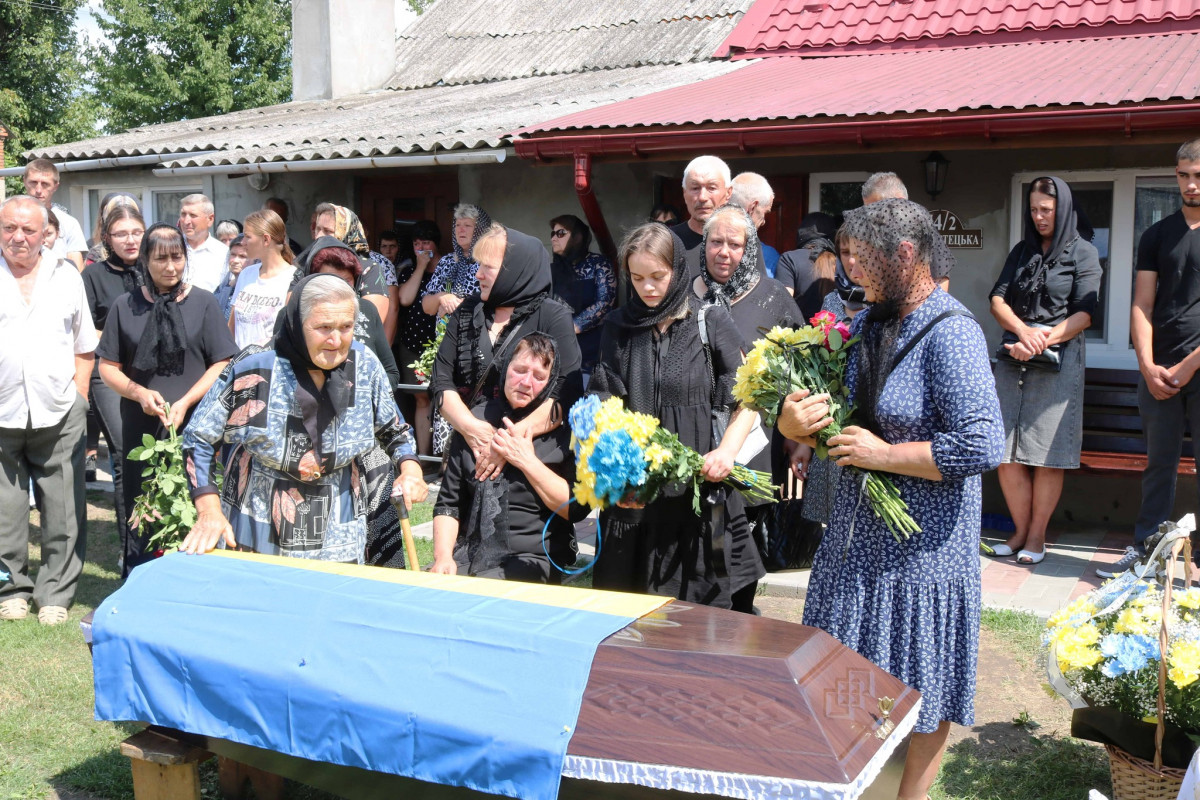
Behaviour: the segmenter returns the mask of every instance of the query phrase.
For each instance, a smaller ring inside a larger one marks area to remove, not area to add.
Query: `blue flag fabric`
[[[391,582],[261,561],[175,554],[139,567],[94,613],[95,717],[102,720],[137,720],[325,762],[385,772],[507,796],[545,800],[556,798],[568,743],[573,733],[596,646],[640,615],[604,613]]]

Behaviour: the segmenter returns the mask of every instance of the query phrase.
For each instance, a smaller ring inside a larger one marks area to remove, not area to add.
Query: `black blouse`
[[[1098,252],[1094,245],[1082,238],[1077,238],[1064,249],[1060,257],[1050,262],[1047,268],[1045,288],[1038,300],[1033,318],[1021,320],[1027,324],[1054,326],[1078,311],[1093,314],[1098,304],[1102,272]],[[1027,242],[1022,241],[1011,250],[1000,275],[989,296],[1000,297],[1011,307],[1014,302],[1012,297],[1018,272],[1037,254],[1032,252]]]
[[[690,295],[687,315],[676,320],[661,334],[656,327],[630,330],[607,322],[601,344],[600,360],[594,369],[588,391],[602,396],[619,396],[630,410],[656,416],[665,428],[678,436],[683,444],[704,455],[713,449],[713,410],[731,411],[735,404],[732,394],[736,371],[742,361],[744,339],[727,311],[719,306],[706,309],[705,318],[709,342],[707,352],[700,335],[698,320],[700,301]],[[643,353],[650,353],[647,363],[643,363]]]
[[[591,509],[573,502],[568,507],[569,519],[563,518],[547,507],[522,471],[507,463],[494,484],[498,496],[497,535],[505,536],[507,554],[523,554],[544,557],[542,546],[542,531],[547,519],[551,519],[547,532],[546,547],[554,561],[562,566],[569,566],[574,560],[574,522],[581,521]],[[463,437],[453,437],[435,508],[434,515],[454,517],[460,521],[459,541],[467,545],[469,553],[480,538],[480,531],[470,528],[471,508],[481,484],[474,476],[476,464],[474,455]],[[565,424],[546,435],[534,438],[533,443],[536,457],[570,485],[575,481],[575,460],[570,444],[570,430]],[[473,411],[475,416],[495,426],[502,424],[502,414],[498,412],[499,401],[485,406],[477,406]]]
[[[99,332],[103,330],[109,314],[116,300],[128,291],[126,283],[125,273],[117,270],[107,261],[96,261],[86,267],[81,275],[94,325]],[[131,271],[137,267],[126,267]]]

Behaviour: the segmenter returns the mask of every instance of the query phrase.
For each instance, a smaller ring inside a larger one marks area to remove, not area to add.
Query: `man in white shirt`
[[[24,186],[28,195],[33,197],[47,209],[54,211],[59,224],[59,235],[53,246],[53,252],[61,257],[66,257],[82,272],[84,256],[88,248],[87,241],[80,224],[62,205],[53,203],[53,197],[60,184],[58,168],[48,159],[35,159],[26,165],[23,177]]]
[[[224,276],[227,264],[228,247],[209,234],[215,218],[215,209],[210,199],[202,194],[191,194],[182,199],[178,225],[186,238],[188,262],[183,282],[210,292],[215,292]]]
[[[21,194],[0,204],[0,571],[11,573],[9,581],[0,585],[0,620],[23,619],[28,613],[31,598],[39,605],[38,621],[48,625],[64,623],[82,570],[86,530],[84,463],[88,382],[98,341],[80,275],[71,263],[42,247],[48,213],[40,199]],[[29,520],[29,484],[32,479],[42,513],[41,567],[34,582],[28,575]]]

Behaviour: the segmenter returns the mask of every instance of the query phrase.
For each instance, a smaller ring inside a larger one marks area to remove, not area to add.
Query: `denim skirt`
[[[994,366],[995,381],[1005,428],[1005,449],[1004,462],[1063,469],[1078,469],[1082,441],[1085,347],[1085,335],[1081,333],[1062,347],[1062,369],[1058,372],[1020,365],[1008,360],[997,360]]]

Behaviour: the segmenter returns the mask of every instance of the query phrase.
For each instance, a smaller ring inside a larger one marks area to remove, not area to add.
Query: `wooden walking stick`
[[[407,570],[419,571],[420,567],[409,518],[409,512],[405,504],[403,489],[397,485],[393,490],[390,499],[397,513],[401,526],[405,551]]]

